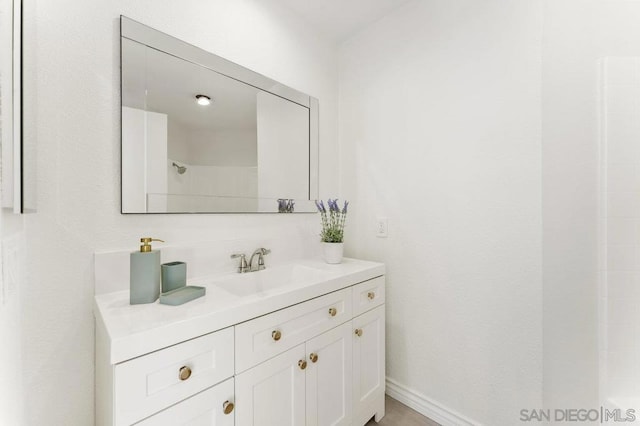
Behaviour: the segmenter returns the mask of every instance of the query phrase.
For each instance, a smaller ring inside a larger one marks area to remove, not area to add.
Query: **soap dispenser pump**
[[[139,251],[132,252],[130,256],[130,305],[138,304],[153,303],[158,299],[160,294],[161,262],[160,250],[152,250],[151,241],[165,242],[163,240],[146,237],[140,239],[141,245]]]

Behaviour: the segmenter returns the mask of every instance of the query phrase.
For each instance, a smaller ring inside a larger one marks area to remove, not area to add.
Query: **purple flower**
[[[328,213],[322,200],[318,201],[318,200],[315,201],[317,209],[321,214],[321,225],[322,223],[321,241],[333,243],[343,241],[345,223],[348,207],[348,201],[344,201],[342,210],[338,205],[338,199],[326,199],[329,212]]]

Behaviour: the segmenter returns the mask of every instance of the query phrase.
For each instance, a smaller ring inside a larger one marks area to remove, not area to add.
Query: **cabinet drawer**
[[[114,375],[115,387],[116,425],[129,425],[161,410],[232,376],[233,372],[233,357],[234,339],[233,328],[229,328],[181,343],[141,357],[116,365]]]
[[[234,422],[235,410],[227,404],[234,404],[234,379],[230,378],[224,382],[195,395],[169,408],[146,419],[136,424],[136,426],[165,426],[169,425],[176,426],[183,425],[216,426],[233,426]]]
[[[242,372],[255,365],[289,349],[301,343],[352,318],[352,300],[351,289],[344,289],[280,310],[235,326],[236,340],[236,359],[235,367],[236,373]]]
[[[385,302],[385,282],[384,275],[358,284],[352,287],[353,295],[353,304],[354,316],[357,316],[371,309],[381,305]]]

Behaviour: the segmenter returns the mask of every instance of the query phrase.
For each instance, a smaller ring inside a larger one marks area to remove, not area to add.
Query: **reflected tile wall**
[[[188,194],[193,196],[168,196],[165,203],[167,210],[149,210],[154,211],[187,212],[192,211],[250,211],[256,209],[258,191],[257,180],[257,167],[228,167],[191,165],[178,160],[178,163],[186,166],[187,170],[183,175],[178,174],[172,165],[174,160],[169,159],[167,163],[168,171],[168,194]]]

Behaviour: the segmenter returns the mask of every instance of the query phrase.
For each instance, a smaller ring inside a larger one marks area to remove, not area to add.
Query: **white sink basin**
[[[284,266],[269,267],[265,270],[228,276],[212,282],[210,284],[229,293],[241,297],[280,291],[291,286],[302,286],[322,281],[331,276],[330,272],[308,266],[298,265],[282,265]]]

